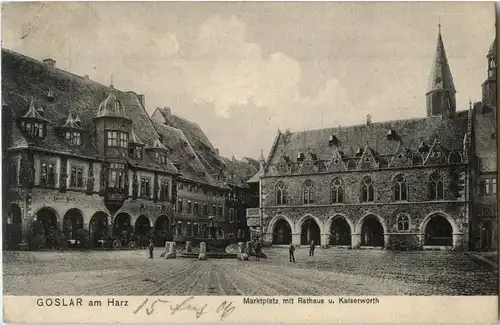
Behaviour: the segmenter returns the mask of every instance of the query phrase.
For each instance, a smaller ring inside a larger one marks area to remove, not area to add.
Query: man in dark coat
[[[148,246],[149,252],[149,259],[153,259],[154,243],[154,242],[151,238],[149,241],[149,248]]]
[[[315,244],[314,240],[311,240],[310,245],[309,257],[310,256],[314,256]]]
[[[291,243],[289,247],[289,254],[290,262],[292,262],[292,260],[295,264],[296,262],[294,254],[295,250],[295,246]]]

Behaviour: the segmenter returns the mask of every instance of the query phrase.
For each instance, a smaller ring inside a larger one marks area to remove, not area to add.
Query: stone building
[[[439,31],[435,59],[431,72],[426,100],[427,117],[372,123],[369,115],[364,125],[336,127],[300,132],[278,132],[262,171],[249,181],[254,183],[260,180],[260,211],[250,211],[249,220],[257,214],[262,217],[261,225],[265,240],[273,244],[307,244],[312,240],[323,246],[374,247],[405,249],[434,247],[460,249],[495,249],[497,239],[496,214],[496,142],[495,137],[496,113],[496,40],[488,53],[487,79],[483,85],[483,98],[481,103],[471,104],[468,110],[457,111],[455,97],[456,92],[442,37]]]
[[[94,82],[87,76],[81,77],[57,68],[54,60],[39,61],[2,48],[2,87],[3,175],[8,180],[3,182],[4,243],[11,248],[33,246],[55,246],[75,240],[85,234],[94,245],[100,245],[104,240],[120,238],[124,244],[134,238],[154,238],[159,246],[167,240],[183,241],[195,237],[225,237],[233,231],[229,215],[228,201],[233,191],[226,179],[233,169],[226,167],[219,169],[217,175],[211,174],[200,160],[204,158],[192,143],[204,136],[203,132],[195,136],[187,130],[193,123],[180,118],[174,126],[151,119],[146,112],[144,96],[130,91],[123,91]],[[217,153],[212,159],[221,160]]]

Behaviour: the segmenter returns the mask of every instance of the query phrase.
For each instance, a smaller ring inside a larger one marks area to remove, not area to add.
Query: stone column
[[[292,236],[292,244],[295,245],[300,245],[301,234],[299,233],[293,233]]]
[[[453,250],[462,250],[463,248],[463,237],[464,239],[463,233],[453,233]]]
[[[425,234],[421,233],[419,234],[418,235],[419,245],[422,250],[423,248],[423,247],[425,244]]]
[[[389,249],[390,247],[390,235],[388,234],[384,234],[384,249]]]
[[[351,244],[352,248],[359,248],[361,243],[361,234],[357,233],[352,233],[351,236]]]
[[[321,244],[320,242],[321,247],[327,247],[329,243],[329,240],[330,234],[326,233],[327,234],[321,234]]]
[[[29,233],[30,227],[32,223],[31,221],[28,221],[28,217],[23,217],[22,222],[22,242],[21,240],[20,247],[21,249],[28,248],[29,244]]]

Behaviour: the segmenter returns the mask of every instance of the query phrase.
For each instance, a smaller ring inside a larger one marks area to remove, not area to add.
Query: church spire
[[[450,67],[448,63],[441,32],[441,25],[439,22],[438,27],[438,37],[435,57],[431,71],[428,87],[428,92],[426,93],[427,101],[427,116],[438,115],[450,116],[454,114],[456,110],[456,105],[455,94],[456,92]]]

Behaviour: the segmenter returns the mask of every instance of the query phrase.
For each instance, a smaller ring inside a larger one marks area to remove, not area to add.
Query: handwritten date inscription
[[[194,297],[192,296],[185,299],[179,303],[168,300],[160,299],[151,300],[147,298],[134,310],[134,314],[137,314],[141,311],[145,311],[146,315],[151,315],[156,311],[161,312],[167,310],[171,316],[179,312],[192,312],[198,320],[203,315],[216,311],[214,312],[219,316],[221,321],[233,313],[236,308],[233,304],[233,302],[224,301],[220,304],[219,304],[215,310],[211,308],[206,304],[197,304]]]

